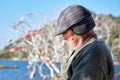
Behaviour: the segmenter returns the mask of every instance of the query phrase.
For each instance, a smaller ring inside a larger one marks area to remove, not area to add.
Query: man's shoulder
[[[90,50],[90,51],[100,47],[103,46],[105,46],[104,42],[101,40],[97,40],[89,44],[80,50],[79,53],[82,52],[84,52],[85,50],[85,52]]]
[[[107,48],[107,47],[104,42],[105,41],[99,40],[97,40],[93,42],[83,48],[83,51],[89,51],[90,49],[90,51],[101,48]]]
[[[102,50],[103,52],[102,48],[103,48],[106,47],[103,41],[97,40],[93,42],[86,46],[78,52],[78,53],[75,58],[76,60],[79,59],[87,59],[85,60],[89,59],[92,55],[97,55],[98,53],[98,56],[101,51]],[[101,54],[102,56],[102,53]],[[104,55],[104,54],[103,53],[103,55]],[[103,47],[103,46],[104,46],[104,47]]]

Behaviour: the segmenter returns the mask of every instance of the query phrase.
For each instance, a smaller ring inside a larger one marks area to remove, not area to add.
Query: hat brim
[[[69,27],[62,27],[58,26],[55,30],[54,34],[53,35],[53,36],[57,36],[61,34],[66,31]]]

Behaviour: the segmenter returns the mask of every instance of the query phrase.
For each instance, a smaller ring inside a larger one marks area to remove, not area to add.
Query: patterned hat
[[[61,34],[67,30],[67,29],[72,28],[72,29],[74,32],[75,33],[79,35],[83,34],[87,32],[95,26],[94,20],[93,19],[91,15],[91,12],[87,9],[84,7],[80,5],[73,5],[68,7],[64,10],[63,10],[59,17],[57,21],[57,26],[55,30],[55,34],[54,35],[56,36]]]

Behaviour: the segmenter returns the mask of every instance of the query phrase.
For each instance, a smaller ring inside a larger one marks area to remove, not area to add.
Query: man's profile
[[[92,17],[92,15],[90,11],[84,7],[80,5],[71,5],[62,11],[57,21],[57,26],[55,30],[55,36],[62,35],[63,39],[67,41],[69,48],[70,46],[73,50],[73,53],[71,54],[66,62],[67,66],[66,68],[66,72],[67,76],[65,80],[114,80],[114,68],[112,58],[110,52],[103,41],[98,39],[97,36],[94,31],[95,23]]]

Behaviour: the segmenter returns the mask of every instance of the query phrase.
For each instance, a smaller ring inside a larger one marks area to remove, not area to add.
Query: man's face
[[[67,29],[66,31],[62,33],[62,36],[64,40],[68,41],[71,36],[73,36],[73,31],[71,29]]]
[[[67,30],[63,33],[62,34],[63,39],[67,41],[68,46],[73,49],[74,49],[76,45],[77,45],[76,40],[74,36],[75,35],[73,31],[70,29]]]

